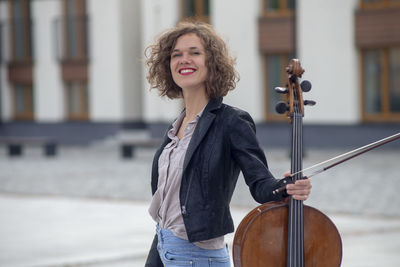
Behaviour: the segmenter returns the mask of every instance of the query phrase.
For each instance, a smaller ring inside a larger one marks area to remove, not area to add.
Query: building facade
[[[274,107],[280,96],[273,91],[274,87],[286,85],[284,69],[290,58],[298,57],[306,71],[302,77],[312,82],[313,88],[304,98],[317,101],[316,107],[306,107],[304,122],[318,133],[340,128],[358,135],[357,129],[385,129],[389,131],[400,129],[400,1],[386,0],[341,0],[337,1],[321,0],[296,1],[289,0],[151,0],[4,0],[0,2],[1,44],[0,89],[0,135],[50,135],[65,143],[86,142],[112,135],[123,129],[141,129],[171,122],[183,107],[182,100],[161,99],[155,90],[150,91],[146,80],[145,49],[161,32],[188,17],[211,23],[227,43],[237,61],[237,69],[241,78],[236,89],[225,98],[224,102],[247,110],[261,127],[279,127],[288,120],[274,112]]]

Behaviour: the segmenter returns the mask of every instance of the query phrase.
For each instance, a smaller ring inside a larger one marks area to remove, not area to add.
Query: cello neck
[[[290,196],[289,204],[288,225],[288,235],[287,258],[287,267],[304,267],[304,228],[303,205],[303,201],[294,199]],[[297,102],[299,101],[295,96],[294,105],[294,111],[292,114],[292,129],[291,152],[291,173],[297,173],[292,179],[295,181],[301,179],[302,179],[302,172],[298,173],[302,168],[303,142],[303,116]]]

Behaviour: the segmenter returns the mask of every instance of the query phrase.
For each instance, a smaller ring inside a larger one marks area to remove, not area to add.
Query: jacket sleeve
[[[265,155],[263,151],[260,147],[256,136],[255,123],[249,114],[244,111],[236,109],[236,114],[232,117],[232,121],[229,122],[229,129],[228,133],[230,142],[232,156],[239,166],[244,176],[246,184],[248,185],[253,198],[260,203],[276,200],[280,200],[286,196],[286,190],[280,194],[274,195],[272,191],[284,185],[284,181],[275,179],[269,170]]]
[[[159,254],[157,250],[157,246],[158,240],[157,235],[155,235],[145,264],[145,267],[163,267],[163,264],[160,258]]]

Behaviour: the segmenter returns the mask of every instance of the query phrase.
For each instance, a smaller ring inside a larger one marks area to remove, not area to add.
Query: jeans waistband
[[[164,229],[157,225],[156,230],[158,236],[159,242],[160,242],[166,245],[168,244],[177,245],[181,245],[189,243],[190,242],[186,240],[175,236],[172,231],[168,229]]]
[[[171,230],[162,228],[157,225],[156,230],[158,237],[158,249],[175,250],[182,252],[182,253],[187,252],[194,253],[194,255],[206,253],[209,257],[228,257],[229,253],[226,245],[224,248],[212,250],[207,250],[199,247],[192,243],[187,240],[177,237],[173,234]]]

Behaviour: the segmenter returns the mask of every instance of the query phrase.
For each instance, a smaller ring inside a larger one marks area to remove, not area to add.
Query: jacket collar
[[[220,108],[222,104],[223,100],[223,98],[221,97],[217,98],[211,98],[204,109],[202,113],[202,115],[206,113]],[[185,112],[185,107],[181,112],[180,114],[183,114],[181,113]]]
[[[211,98],[206,106],[204,111],[203,114],[207,112],[211,112],[212,111],[220,108],[222,104],[223,98],[221,97],[217,98]]]
[[[222,97],[218,98],[211,98],[206,106],[193,134],[187,150],[185,156],[183,168],[183,172],[184,172],[190,161],[192,157],[194,152],[204,137],[215,118],[216,114],[211,111],[213,111],[220,108],[222,104]]]

